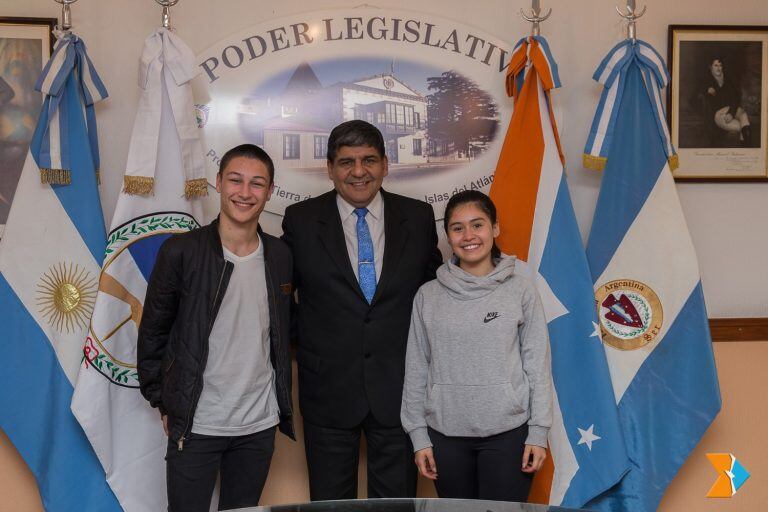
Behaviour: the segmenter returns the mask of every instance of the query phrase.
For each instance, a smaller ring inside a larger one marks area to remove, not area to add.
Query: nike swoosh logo
[[[500,317],[499,316],[498,314],[490,314],[490,313],[483,319],[484,323],[488,323]]]

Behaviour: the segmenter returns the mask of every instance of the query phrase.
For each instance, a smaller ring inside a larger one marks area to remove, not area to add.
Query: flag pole
[[[170,8],[178,3],[179,0],[154,0],[163,7],[162,14],[162,27],[167,29],[172,30],[171,21],[171,17]]]
[[[541,8],[539,0],[532,0],[531,14],[527,15],[521,8],[520,12],[520,16],[527,21],[532,23],[532,28],[531,35],[535,37],[540,35],[540,23],[548,19],[552,12],[551,7],[545,16],[541,16]]]
[[[637,41],[636,24],[636,20],[643,16],[646,12],[648,6],[644,6],[640,12],[636,12],[636,4],[635,0],[627,0],[626,8],[627,12],[623,12],[617,5],[616,8],[618,14],[628,22],[627,31],[627,38],[633,41],[633,43]]]
[[[76,2],[78,0],[53,0],[57,3],[62,4],[61,24],[56,27],[65,32],[70,30],[72,26],[71,19],[71,12],[70,5]]]

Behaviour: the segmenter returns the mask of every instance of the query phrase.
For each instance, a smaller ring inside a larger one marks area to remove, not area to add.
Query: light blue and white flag
[[[632,468],[617,486],[585,507],[600,510],[628,510],[640,512],[656,510],[663,493],[722,406],[697,260],[670,170],[670,162],[674,160],[659,99],[659,86],[669,81],[663,61],[646,43],[626,41],[612,50],[595,77],[609,73],[612,92],[603,95],[593,126],[602,127],[591,134],[585,153],[602,158],[605,169],[588,244],[587,255],[594,283],[599,318],[615,395]],[[605,62],[616,63],[610,74]]]
[[[530,499],[537,502],[577,507],[616,484],[629,468],[615,402],[610,387],[610,378],[597,324],[592,284],[582,241],[572,206],[552,103],[552,93],[560,84],[556,63],[544,37],[523,38],[517,45],[507,72],[507,92],[515,98],[514,111],[497,166],[490,194],[496,204],[501,232],[496,241],[502,251],[517,256],[516,271],[526,272],[536,286],[544,308],[549,334],[554,394],[553,420],[548,439],[550,452],[544,468],[537,473]]]
[[[202,196],[208,187],[204,178],[191,186],[189,176],[198,181],[204,172],[204,159],[193,102],[190,82],[199,72],[193,53],[173,32],[160,28],[147,38],[140,62],[139,85],[143,89],[134,125],[123,189],[119,197],[107,240],[107,244],[95,299],[95,307],[89,330],[80,342],[84,357],[72,403],[72,409],[85,430],[107,473],[108,481],[126,512],[166,510],[165,457],[167,445],[159,411],[151,408],[139,391],[136,364],[137,336],[148,281],[160,246],[170,235],[199,227],[203,213]]]
[[[35,476],[45,509],[49,511],[91,510],[118,511],[120,507],[105,479],[105,473],[85,435],[70,410],[70,403],[82,356],[81,347],[95,301],[100,261],[104,252],[104,226],[96,180],[94,156],[96,126],[85,114],[89,98],[106,97],[106,92],[87,58],[85,47],[76,35],[61,33],[54,53],[41,78],[46,95],[45,104],[23,169],[0,247],[0,356],[4,366],[0,376],[0,425],[14,444]],[[54,185],[41,182],[41,169],[52,169],[70,185]]]

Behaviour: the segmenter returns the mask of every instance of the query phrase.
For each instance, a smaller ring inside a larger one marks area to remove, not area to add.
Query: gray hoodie
[[[547,326],[537,292],[526,278],[514,272],[515,257],[503,257],[488,275],[477,277],[466,272],[451,261],[438,268],[437,279],[424,284],[415,295],[407,349],[404,389],[401,407],[401,422],[411,438],[415,451],[431,446],[427,426],[447,436],[484,437],[508,431],[527,422],[529,427],[526,443],[546,447],[548,431],[552,421],[551,375]]]

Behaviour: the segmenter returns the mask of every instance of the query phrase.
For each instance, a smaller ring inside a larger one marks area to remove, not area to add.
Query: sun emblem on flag
[[[663,311],[660,299],[656,293],[644,283],[629,279],[622,279],[609,282],[599,287],[596,292],[596,303],[603,341],[616,349],[625,350],[635,350],[652,342],[660,333],[663,323]]]
[[[97,281],[86,269],[77,264],[60,262],[47,270],[41,277],[37,287],[37,302],[40,312],[49,324],[60,332],[72,332],[76,329],[84,329],[87,325],[93,310],[97,291]]]

